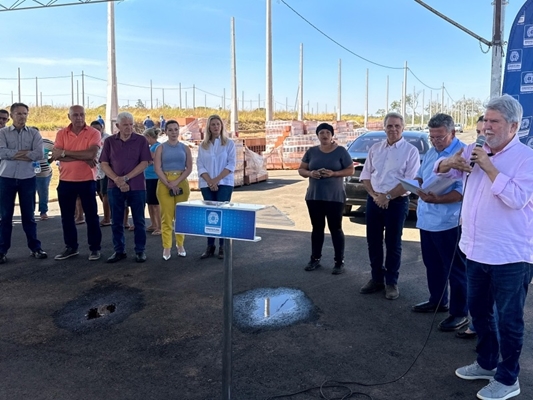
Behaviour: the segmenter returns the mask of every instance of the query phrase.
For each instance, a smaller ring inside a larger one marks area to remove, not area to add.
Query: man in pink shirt
[[[520,142],[516,133],[521,122],[522,108],[518,101],[508,94],[490,100],[486,107],[483,128],[487,142],[482,146],[470,145],[449,158],[435,161],[435,171],[451,176],[463,177],[464,185],[460,247],[467,257],[468,304],[478,338],[476,350],[478,354],[475,363],[456,369],[456,376],[466,380],[485,379],[491,381],[476,394],[479,399],[508,399],[521,393],[518,379],[519,369],[519,359],[523,344],[524,328],[523,311],[533,266],[533,150]],[[498,315],[498,323],[494,317],[494,304]]]
[[[385,289],[386,299],[393,300],[399,298],[398,280],[401,261],[401,238],[403,231],[403,227],[408,211],[408,194],[397,178],[414,179],[420,166],[420,161],[418,149],[406,141],[402,136],[404,126],[403,115],[392,112],[385,116],[384,123],[387,139],[372,146],[369,152],[360,176],[360,179],[368,193],[366,213],[366,233],[372,276],[368,283],[360,289],[360,293],[365,294],[373,293]],[[386,249],[386,257],[383,248],[384,242]]]
[[[80,196],[87,226],[87,236],[90,249],[89,260],[96,260],[100,259],[101,235],[96,198],[96,180],[97,168],[96,157],[101,144],[101,135],[98,130],[86,125],[84,108],[78,105],[70,107],[68,117],[71,122],[69,126],[58,131],[55,141],[55,146],[52,150],[52,157],[60,162],[59,169],[60,175],[57,189],[65,244],[65,249],[62,253],[55,256],[55,260],[63,260],[79,254],[75,219],[76,199]]]

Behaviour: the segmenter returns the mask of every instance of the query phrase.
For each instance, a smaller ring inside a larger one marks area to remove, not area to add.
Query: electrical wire
[[[406,67],[395,67],[382,64],[371,60],[356,53],[342,44],[337,41],[320,29],[287,3],[285,0],[278,0],[282,3],[298,16],[304,21],[325,37],[352,55],[369,63],[383,68],[395,70],[400,70]],[[414,77],[424,86],[432,90],[438,90],[441,88],[434,88],[428,85],[418,78],[413,72],[410,68],[407,68]]]

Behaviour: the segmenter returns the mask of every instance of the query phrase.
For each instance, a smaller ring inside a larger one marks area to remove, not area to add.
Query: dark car
[[[368,132],[360,136],[348,146],[348,151],[353,160],[354,166],[354,175],[344,178],[344,183],[346,194],[346,203],[344,211],[345,215],[350,214],[353,205],[366,205],[367,193],[363,185],[359,180],[360,175],[369,150],[373,145],[386,139],[386,133],[383,131],[376,131],[372,132]],[[404,131],[402,135],[405,140],[416,147],[419,151],[420,155],[420,161],[422,162],[424,156],[432,146],[429,140],[428,133],[424,132]],[[416,211],[418,196],[411,193],[409,208],[412,211]]]

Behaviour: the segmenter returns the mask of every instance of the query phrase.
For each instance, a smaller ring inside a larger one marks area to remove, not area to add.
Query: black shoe
[[[48,257],[47,253],[42,250],[43,249],[39,249],[35,251],[30,253],[30,256],[35,258],[38,259],[45,259]]]
[[[213,256],[215,252],[216,246],[213,245],[213,246],[208,245],[206,250],[200,257],[200,259],[203,259],[208,258]]]
[[[146,261],[147,258],[145,252],[138,252],[140,253],[136,253],[135,261],[138,263],[142,263]]]
[[[115,252],[114,254],[107,259],[106,263],[115,263],[123,259],[127,258],[127,254],[125,253],[119,253]]]
[[[312,271],[316,269],[321,267],[320,261],[320,257],[319,259],[315,259],[315,258],[311,256],[310,260],[307,265],[304,269],[306,271]]]
[[[60,254],[59,254],[54,257],[55,260],[64,260],[74,256],[77,256],[79,253],[79,251],[70,247],[66,247],[64,251]]]
[[[418,304],[412,307],[412,312],[425,313],[444,312],[448,312],[450,308],[446,305],[440,305],[437,310],[437,305],[429,302],[430,301],[426,301]]]
[[[385,288],[385,284],[376,282],[371,279],[370,279],[368,283],[363,286],[360,290],[361,295],[362,294],[368,294],[377,292],[382,290]]]
[[[224,259],[224,250],[222,246],[219,246],[218,259]]]
[[[463,339],[473,339],[477,338],[477,334],[478,333],[474,332],[458,331],[455,336],[458,338]]]
[[[333,267],[332,274],[335,275],[339,275],[345,272],[345,270],[344,263],[342,262],[340,263],[335,263],[335,266]]]
[[[0,253],[0,264],[4,264],[7,263],[7,259],[6,254],[2,253]]]
[[[440,322],[438,326],[439,330],[446,332],[453,331],[460,329],[469,324],[469,319],[466,317],[455,317],[450,315],[447,318]]]

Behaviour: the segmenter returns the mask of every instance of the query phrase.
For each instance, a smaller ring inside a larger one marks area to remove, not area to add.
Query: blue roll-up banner
[[[527,0],[521,8],[514,21],[509,36],[503,83],[502,93],[511,95],[519,101],[523,108],[523,117],[518,132],[518,136],[522,142],[533,148],[533,40],[533,0]]]

